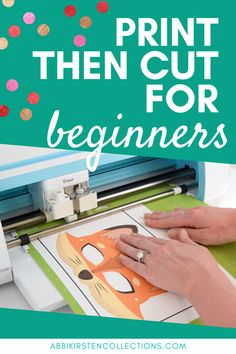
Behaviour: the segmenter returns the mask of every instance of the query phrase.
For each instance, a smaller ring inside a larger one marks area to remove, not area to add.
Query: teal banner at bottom
[[[19,338],[23,339],[30,338],[44,339],[53,338],[55,339],[60,338],[80,339],[91,338],[101,339],[116,338],[163,338],[167,339],[176,338],[174,339],[182,338],[186,339],[191,338],[198,339],[202,338],[213,339],[221,338],[236,339],[236,329],[212,327],[195,325],[187,325],[168,323],[128,320],[75,315],[56,313],[43,313],[28,311],[5,309],[0,310],[1,327],[0,338]]]

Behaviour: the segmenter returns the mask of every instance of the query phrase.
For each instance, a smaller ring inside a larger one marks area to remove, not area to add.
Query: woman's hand
[[[149,238],[140,235],[134,236],[121,236],[121,240],[117,242],[117,246],[124,255],[121,258],[121,262],[126,266],[134,271],[144,278],[150,283],[155,286],[162,289],[180,294],[188,297],[195,285],[198,284],[202,287],[206,286],[209,277],[222,277],[222,273],[215,261],[207,249],[194,243],[188,236],[186,231],[182,230],[178,236],[178,240],[168,240],[158,239],[153,237]],[[139,250],[145,250],[150,253],[146,255],[144,264],[137,262],[137,254]]]
[[[185,230],[180,230],[176,235],[176,240],[166,240],[135,235],[130,236],[122,235],[120,241],[117,242],[117,246],[123,254],[120,258],[122,264],[134,271],[156,287],[183,295],[192,303],[202,319],[206,324],[211,325],[236,327],[236,290],[229,280],[220,269],[214,259],[206,248],[195,243],[189,238]],[[144,263],[137,263],[137,254],[139,250],[144,250],[149,252],[144,259]]]
[[[209,207],[200,206],[190,209],[177,209],[171,212],[157,212],[144,215],[146,225],[155,228],[164,228],[171,229],[168,234],[170,238],[175,239],[178,235],[180,228],[185,228],[189,236],[194,241],[206,245],[219,245],[236,241],[236,209]]]

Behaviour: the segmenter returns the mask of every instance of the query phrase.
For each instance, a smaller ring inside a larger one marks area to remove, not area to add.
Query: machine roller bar
[[[167,197],[179,194],[186,193],[189,189],[187,185],[181,185],[172,188],[166,192],[160,193],[156,195],[145,198],[143,198],[125,205],[120,206],[106,211],[89,216],[71,223],[69,225],[67,224],[43,231],[34,234],[29,236],[28,237],[31,242],[40,238],[46,237],[50,235],[55,233],[64,231],[68,229],[68,227],[75,227],[88,221],[90,221],[102,216],[106,216],[122,210],[126,208],[131,208],[137,206],[141,204],[150,202]],[[18,246],[22,246],[22,242],[21,238],[8,242],[7,245],[8,249],[10,249]]]

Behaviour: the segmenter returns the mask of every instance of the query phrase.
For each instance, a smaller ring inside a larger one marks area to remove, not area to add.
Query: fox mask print
[[[143,317],[140,306],[150,298],[158,295],[164,293],[164,291],[156,288],[151,285],[141,277],[122,265],[119,259],[120,253],[116,246],[116,242],[119,238],[121,234],[130,234],[138,232],[136,225],[122,225],[103,230],[90,235],[79,237],[73,236],[66,232],[59,235],[57,241],[57,250],[59,255],[65,263],[71,267],[75,276],[78,277],[79,281],[88,286],[90,293],[97,303],[112,315],[117,317],[135,319],[143,319]]]

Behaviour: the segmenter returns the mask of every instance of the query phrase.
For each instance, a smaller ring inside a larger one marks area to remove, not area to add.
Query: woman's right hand
[[[146,214],[144,216],[146,225],[153,228],[163,228],[170,229],[168,234],[170,238],[174,239],[178,238],[179,231],[184,228],[192,240],[203,245],[220,245],[236,241],[236,209],[223,208],[199,206],[191,209],[178,208],[171,212],[157,212]]]

